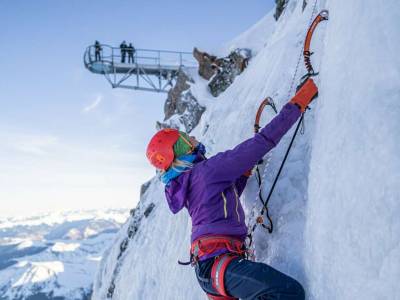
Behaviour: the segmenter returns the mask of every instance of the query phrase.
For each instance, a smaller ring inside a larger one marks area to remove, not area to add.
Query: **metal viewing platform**
[[[97,51],[95,45],[88,46],[84,54],[84,64],[87,69],[93,73],[104,75],[113,88],[125,88],[139,90],[158,92],[168,92],[169,88],[173,86],[179,71],[182,67],[189,68],[197,68],[197,62],[189,52],[165,51],[161,50],[135,49],[129,53],[129,50],[123,50],[117,47],[102,44],[97,46]]]

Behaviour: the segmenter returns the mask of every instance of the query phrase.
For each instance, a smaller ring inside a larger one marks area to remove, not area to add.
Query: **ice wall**
[[[400,116],[400,5],[398,1],[341,1],[328,1],[331,17],[326,33],[320,80],[320,99],[316,108],[315,133],[312,139],[312,147],[309,178],[306,233],[305,240],[307,244],[305,257],[308,286],[313,299],[400,299],[400,221]]]

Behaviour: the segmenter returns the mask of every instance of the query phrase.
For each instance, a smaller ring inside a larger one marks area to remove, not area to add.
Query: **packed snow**
[[[115,234],[129,215],[129,211],[125,209],[117,210],[53,213],[26,218],[9,219],[1,223],[0,234],[0,299],[8,300],[25,299],[49,299],[73,299],[80,300],[87,299],[91,293],[94,276],[104,250],[108,248],[112,242]],[[71,231],[75,232],[74,237],[69,234]]]
[[[400,222],[398,216],[400,212],[400,159],[398,154],[400,150],[400,101],[400,3],[396,1],[385,1],[384,5],[377,5],[371,1],[329,1],[332,16],[326,33],[320,81],[321,96],[315,109],[315,131],[312,140],[307,206],[305,212],[307,216],[305,258],[305,266],[310,293],[317,299],[400,299],[400,287],[397,281],[400,277]],[[341,4],[347,8],[336,16],[334,12]]]
[[[78,243],[70,243],[56,242],[51,249],[54,252],[65,252],[74,251],[80,247],[80,244]]]
[[[290,0],[282,16],[275,24],[272,11],[248,31],[222,48],[221,52],[238,47],[249,47],[255,54],[247,68],[219,98],[212,98],[206,89],[206,82],[197,77],[190,90],[207,108],[199,124],[192,133],[206,145],[209,156],[230,148],[251,136],[256,111],[262,99],[271,95],[279,109],[290,99],[301,76],[305,74],[303,62],[299,61],[306,32],[311,21],[321,9],[329,9],[330,19],[318,26],[313,38],[312,49],[315,53],[312,57],[313,67],[321,73],[315,79],[320,91],[319,96],[305,117],[304,134],[298,136],[270,202],[270,209],[275,229],[271,235],[259,227],[255,233],[256,260],[269,264],[299,280],[305,287],[308,299],[398,299],[400,294],[398,280],[400,276],[400,145],[400,101],[400,2],[391,0],[380,3],[370,0],[307,1],[307,7],[302,11],[303,0]],[[96,276],[93,299],[207,299],[197,283],[192,268],[178,265],[177,260],[188,260],[191,223],[186,211],[173,216],[166,204],[163,186],[155,177],[141,199],[135,214],[116,236],[112,247],[106,251]],[[262,171],[264,178],[263,193],[268,192],[293,132],[292,130],[268,156],[269,163]],[[240,200],[244,205],[249,223],[254,224],[254,218],[261,208],[257,196],[258,187],[253,176]],[[266,124],[275,114],[266,110],[261,124]],[[147,217],[143,214],[152,202],[155,206]]]
[[[43,262],[35,262],[31,263],[25,262],[19,265],[21,267],[25,267],[30,263],[30,268],[28,272],[23,273],[21,277],[12,285],[12,288],[32,283],[36,283],[45,281],[53,277],[57,276],[58,273],[64,272],[64,266],[62,262],[58,261],[47,261]]]

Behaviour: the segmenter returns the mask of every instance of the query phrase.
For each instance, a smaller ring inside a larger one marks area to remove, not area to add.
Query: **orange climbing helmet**
[[[146,155],[152,165],[158,169],[167,170],[172,163],[174,159],[174,152],[173,147],[179,138],[180,134],[178,130],[169,128],[165,128],[156,133],[150,141],[147,148]]]

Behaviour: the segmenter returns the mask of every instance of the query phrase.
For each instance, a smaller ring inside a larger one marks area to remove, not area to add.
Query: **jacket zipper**
[[[235,186],[233,186],[233,188],[236,200],[236,211],[238,219],[239,224],[240,222],[240,216],[238,210],[239,198],[238,193]]]
[[[226,219],[227,217],[227,200],[225,195],[223,191],[222,194],[221,192],[224,203],[224,215]]]
[[[238,210],[239,198],[238,193],[235,187],[233,186],[232,185],[235,196],[236,205],[235,210],[236,210],[237,218],[237,219],[240,224],[240,216]],[[224,193],[224,192],[221,193],[224,203],[224,216],[226,219],[228,214],[227,209],[227,199]]]

